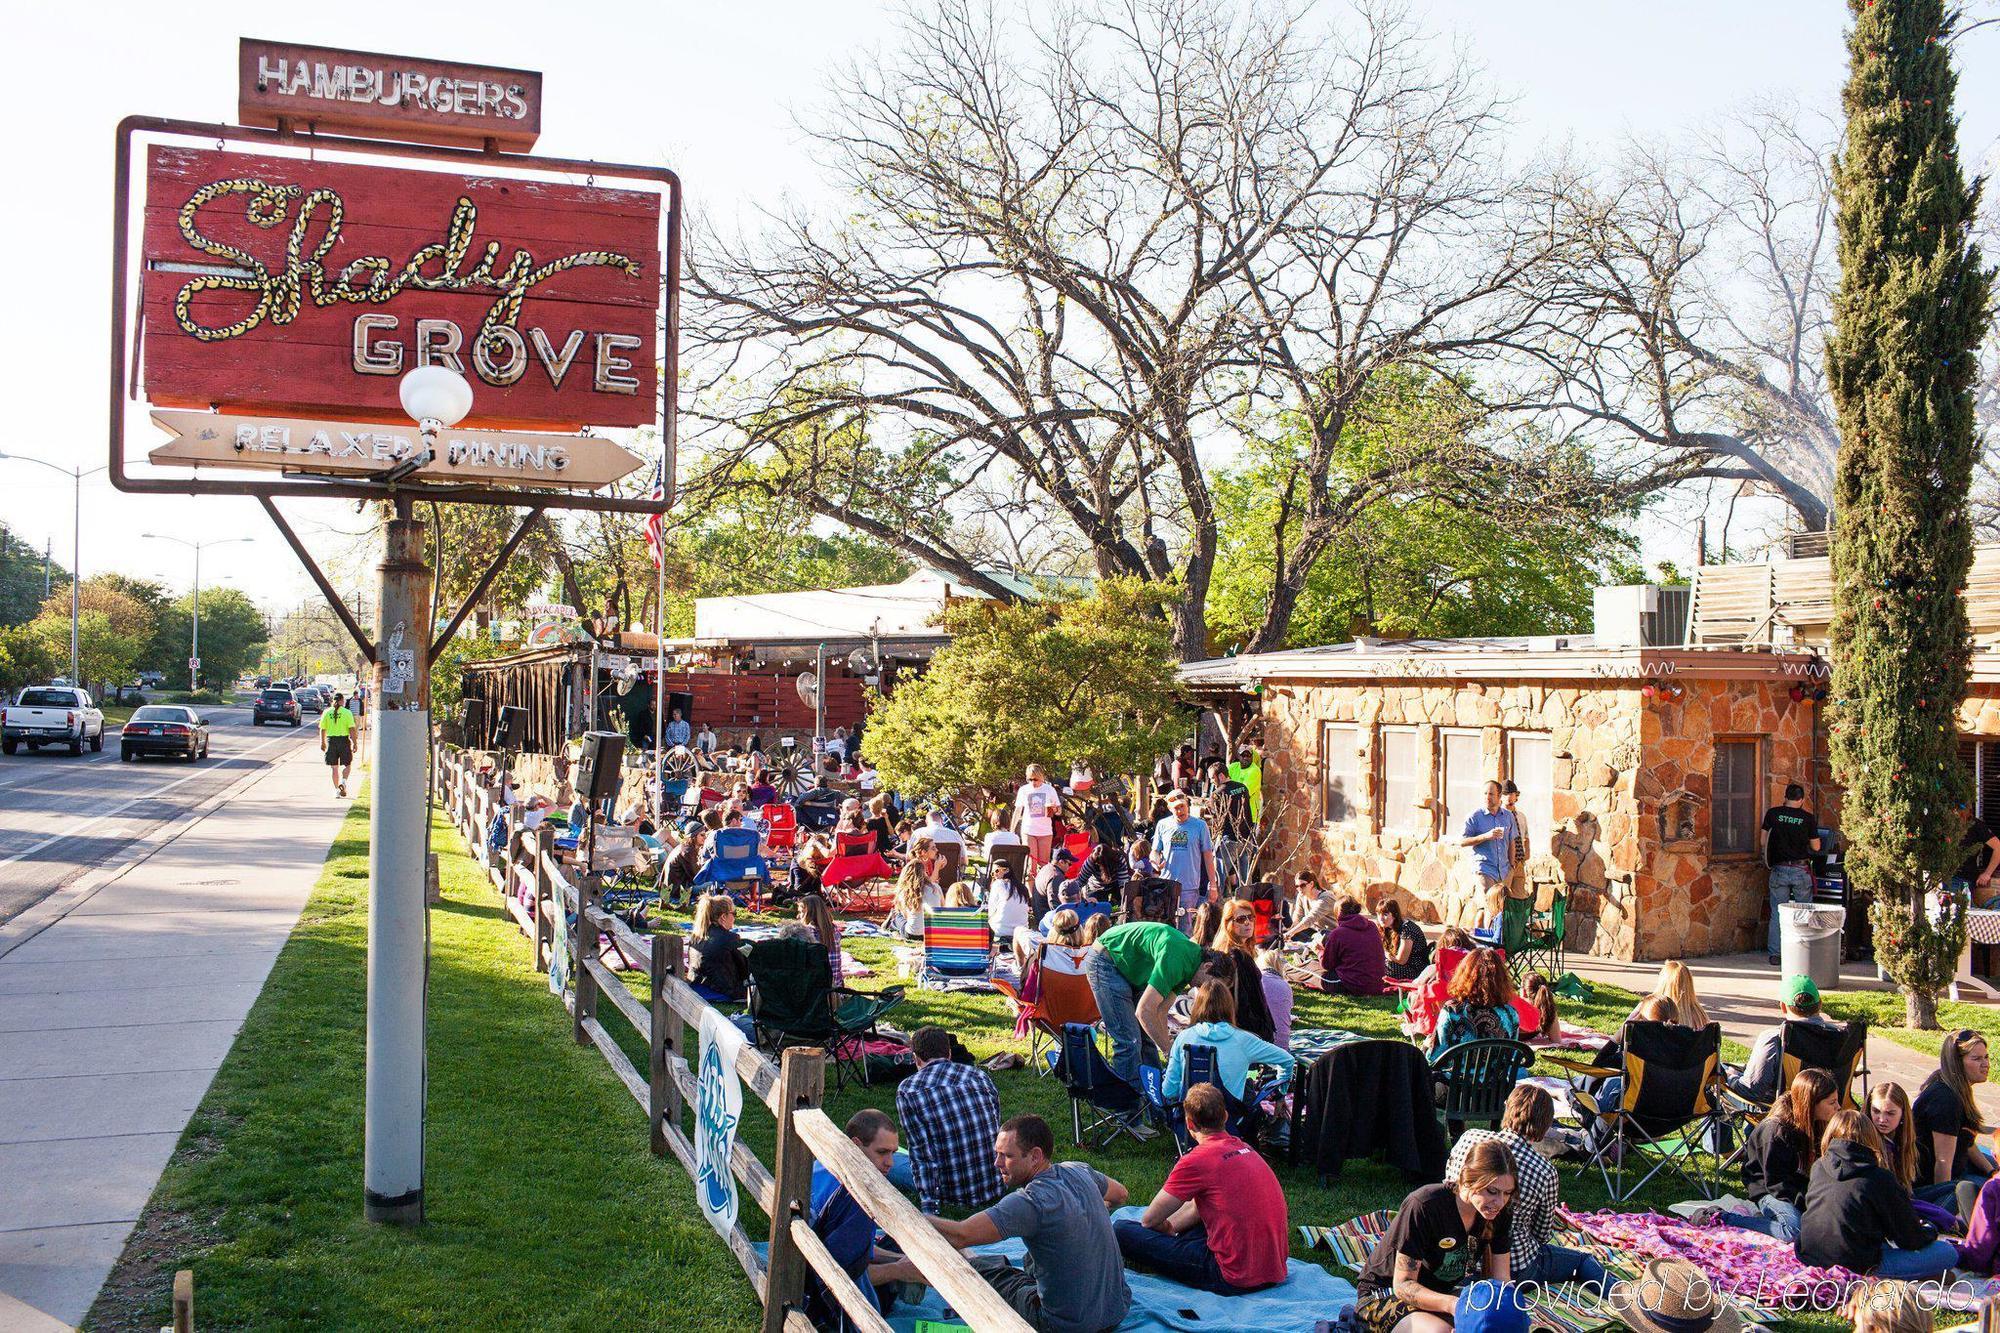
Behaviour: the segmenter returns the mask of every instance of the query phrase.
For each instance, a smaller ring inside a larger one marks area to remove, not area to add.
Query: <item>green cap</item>
[[[1796,1007],[1801,1000],[1816,1004],[1820,1001],[1821,995],[1813,979],[1806,974],[1793,974],[1784,978],[1781,988],[1781,998],[1789,1007]]]

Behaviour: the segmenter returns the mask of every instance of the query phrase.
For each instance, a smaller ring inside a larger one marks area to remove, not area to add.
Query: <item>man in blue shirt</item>
[[[670,710],[669,719],[665,725],[663,739],[666,747],[685,746],[690,743],[691,735],[690,724],[683,718],[679,708]]]
[[[888,1270],[902,1262],[904,1256],[879,1244],[880,1235],[873,1219],[826,1167],[816,1162],[812,1169],[810,1223],[837,1263],[881,1309],[894,1306],[896,1281]],[[856,1113],[846,1125],[847,1134],[885,1176],[890,1176],[898,1158],[898,1136],[892,1120],[880,1110],[866,1109]],[[838,1316],[838,1306],[817,1280],[808,1276],[808,1312],[828,1320],[820,1326],[830,1326]]]
[[[1494,780],[1485,784],[1482,808],[1467,817],[1457,844],[1472,849],[1475,869],[1480,883],[1479,901],[1486,921],[1496,921],[1501,914],[1505,884],[1511,869],[1513,850],[1517,829],[1513,815],[1501,807],[1501,785]]]
[[[1186,791],[1176,790],[1168,797],[1169,815],[1156,824],[1152,840],[1153,857],[1165,876],[1175,879],[1180,885],[1179,923],[1186,930],[1198,905],[1215,894],[1219,880],[1213,843],[1208,826],[1202,819],[1193,815],[1191,797]]]

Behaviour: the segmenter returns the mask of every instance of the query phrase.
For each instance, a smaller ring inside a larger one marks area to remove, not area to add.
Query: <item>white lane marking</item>
[[[64,840],[81,835],[86,830],[115,817],[123,811],[144,801],[152,800],[188,783],[210,775],[213,770],[198,770],[164,786],[138,795],[90,819],[44,839],[23,851],[0,860],[1,868],[34,854],[47,847]],[[292,739],[288,735],[266,743],[251,750],[227,757],[236,758],[248,758]]]
[[[118,754],[114,743],[116,734],[107,727],[105,738],[106,748],[100,752],[87,751],[83,757],[68,757],[63,761],[41,761],[40,755],[26,755],[5,766],[19,770],[19,776],[13,781],[0,781],[0,792],[24,787],[39,778],[69,772],[88,765],[118,762]]]

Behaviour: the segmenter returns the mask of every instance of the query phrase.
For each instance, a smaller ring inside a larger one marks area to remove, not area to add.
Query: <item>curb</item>
[[[117,864],[97,867],[33,905],[0,927],[0,959],[62,919],[101,890],[131,872],[197,826],[221,804],[276,772],[281,764],[294,761],[289,754],[227,786],[189,808],[184,819],[140,843],[133,854]]]

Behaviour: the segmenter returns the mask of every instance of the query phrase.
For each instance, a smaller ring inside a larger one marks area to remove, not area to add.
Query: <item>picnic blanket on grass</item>
[[[1318,1028],[1294,1028],[1290,1036],[1290,1051],[1299,1061],[1310,1061],[1323,1056],[1339,1043],[1360,1039],[1360,1034],[1340,1029]]]
[[[1593,1254],[1616,1278],[1634,1279],[1649,1259],[1683,1257],[1704,1272],[1720,1291],[1730,1294],[1748,1321],[1765,1324],[1785,1319],[1787,1303],[1836,1308],[1858,1276],[1844,1269],[1818,1269],[1800,1263],[1791,1245],[1764,1235],[1720,1224],[1697,1226],[1657,1213],[1578,1213],[1562,1209],[1563,1222],[1550,1241]],[[1534,1325],[1564,1333],[1584,1333],[1616,1322],[1615,1314],[1580,1286],[1542,1286],[1533,1301]],[[1306,1246],[1324,1245],[1342,1267],[1357,1271],[1393,1221],[1392,1210],[1376,1210],[1335,1227],[1300,1226]]]
[[[1357,1300],[1354,1286],[1316,1265],[1289,1259],[1287,1281],[1249,1295],[1219,1296],[1148,1274],[1127,1270],[1134,1303],[1120,1327],[1120,1333],[1269,1333],[1273,1330],[1308,1329]],[[962,1327],[935,1290],[926,1288],[922,1302],[901,1301],[888,1316],[897,1333],[914,1333],[920,1319]],[[970,1253],[996,1253],[1018,1260],[1025,1254],[1025,1242],[1012,1238],[990,1246],[975,1247]],[[1144,1209],[1129,1205],[1114,1212],[1114,1218],[1139,1217]]]

